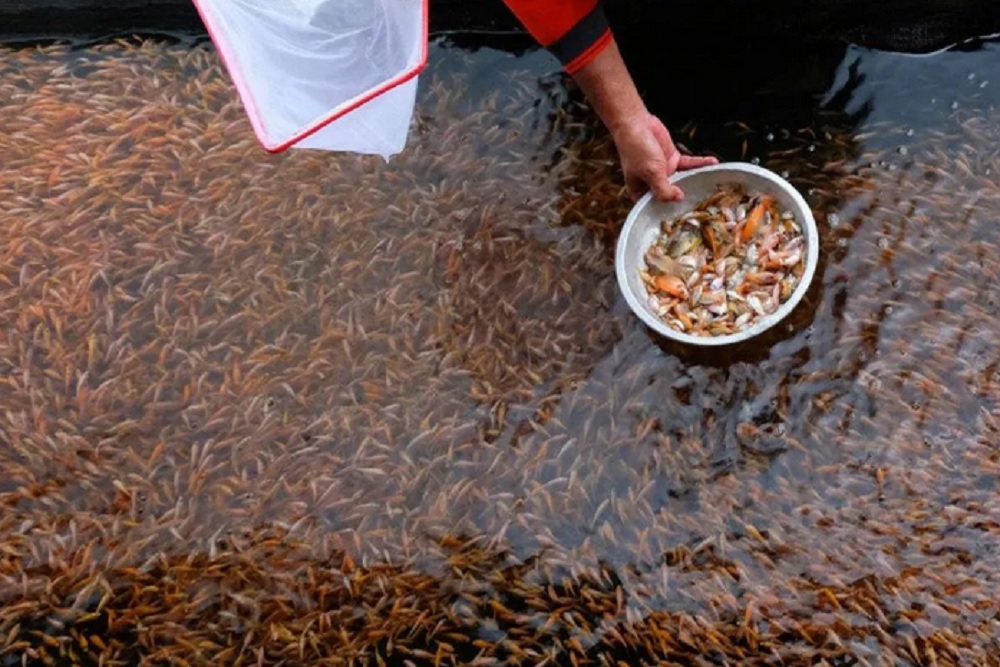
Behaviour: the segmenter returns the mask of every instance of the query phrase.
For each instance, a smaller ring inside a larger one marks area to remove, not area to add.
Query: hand
[[[718,163],[717,158],[682,155],[675,146],[667,129],[658,118],[646,111],[633,120],[620,124],[612,133],[625,177],[626,188],[630,197],[635,201],[648,190],[652,190],[654,196],[662,201],[681,201],[684,195],[680,188],[670,182],[669,177],[676,172]]]
[[[658,199],[665,201],[678,201],[683,198],[683,192],[668,180],[677,170],[685,170],[718,163],[716,158],[685,156],[678,151],[663,123],[648,111],[629,74],[616,44],[612,38],[608,46],[575,73],[574,77],[614,139],[624,174],[628,193],[635,201],[650,189]]]

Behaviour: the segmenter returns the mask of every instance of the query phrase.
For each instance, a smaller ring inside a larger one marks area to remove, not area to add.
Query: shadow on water
[[[981,32],[903,32],[887,35],[876,30],[832,32],[819,39],[816,32],[788,33],[788,22],[777,21],[748,33],[738,21],[721,23],[706,13],[697,20],[672,5],[666,17],[642,15],[642,29],[622,24],[616,29],[627,61],[652,110],[668,122],[677,140],[693,152],[714,154],[724,159],[751,159],[782,173],[809,198],[821,227],[823,256],[807,298],[790,318],[791,329],[780,327],[755,341],[726,350],[695,351],[663,341],[634,323],[623,325],[625,339],[616,345],[633,365],[613,357],[618,377],[595,370],[588,381],[600,388],[604,381],[626,393],[637,366],[678,375],[649,380],[661,387],[642,399],[670,405],[658,417],[652,404],[643,424],[676,424],[682,414],[706,424],[668,431],[663,446],[694,436],[711,453],[710,480],[734,471],[749,478],[763,470],[764,483],[787,484],[783,477],[809,476],[796,450],[824,440],[808,423],[808,415],[826,412],[831,402],[843,398],[837,438],[849,433],[873,433],[876,403],[869,364],[882,368],[888,362],[878,359],[880,321],[893,307],[880,307],[876,323],[847,312],[858,296],[856,266],[844,263],[853,235],[868,236],[857,213],[878,189],[895,187],[882,175],[863,171],[868,155],[884,155],[884,145],[872,139],[870,129],[888,121],[897,139],[906,128],[906,114],[887,120],[884,113],[906,97],[906,84],[871,78],[884,68],[891,71],[901,56],[868,52],[845,43],[844,35],[921,54],[975,36]],[[579,217],[576,207],[595,191],[589,158],[608,155],[607,142],[584,108],[564,103],[572,124],[589,128],[581,137],[569,136],[566,148],[582,157],[565,178],[558,225],[578,225],[603,244],[605,260],[610,264],[617,225],[623,218],[622,206],[598,204],[599,214]],[[914,111],[909,121],[931,129],[948,118],[944,106]],[[954,84],[954,74],[947,64],[928,81],[925,90],[946,90]],[[665,494],[675,499],[689,499],[705,478],[696,476]],[[689,373],[713,378],[684,383],[683,398],[674,403],[675,381]],[[825,442],[813,457],[813,463],[841,458]],[[996,22],[959,23],[970,30],[991,31]],[[951,51],[977,53],[983,44],[969,41]],[[778,461],[782,456],[795,463],[759,468],[755,460]],[[872,165],[891,174],[898,165],[883,158]],[[582,541],[569,533],[557,533],[563,546]],[[779,428],[761,439],[752,434],[760,426]],[[578,416],[571,431],[595,418],[587,412]],[[552,401],[576,402],[585,389]],[[919,65],[907,68],[909,79],[920,80]],[[715,382],[734,387],[712,397]],[[672,34],[650,45],[647,34]],[[845,332],[857,325],[862,331],[857,339]],[[844,338],[842,349],[830,349],[839,336]],[[626,491],[613,483],[602,490]],[[684,507],[665,501],[661,509]],[[640,425],[640,440],[651,432]],[[569,100],[581,100],[571,87]],[[906,156],[906,147],[889,149]],[[639,460],[627,458],[627,465],[639,465]],[[804,377],[815,378],[797,387]]]
[[[663,119],[684,151],[732,160],[762,162],[791,181],[815,205],[819,190],[825,210],[836,210],[846,202],[839,194],[840,184],[850,176],[845,165],[855,164],[865,147],[857,135],[872,111],[872,99],[858,103],[865,79],[851,55],[852,45],[910,54],[923,54],[944,49],[975,52],[983,45],[978,36],[1000,31],[1000,5],[974,0],[953,0],[941,5],[902,0],[873,7],[867,3],[837,2],[805,12],[796,3],[748,0],[728,4],[724,13],[708,3],[684,2],[666,4],[609,0],[604,4],[625,61],[650,110]],[[799,334],[811,325],[827,284],[828,252],[822,252],[816,276],[806,298],[785,323],[750,342],[707,351],[676,344],[648,332],[657,347],[690,363],[724,367],[735,362],[758,362],[768,357],[775,345]],[[825,227],[826,211],[815,210],[828,251],[832,240]],[[578,196],[572,186],[566,199]],[[605,239],[613,248],[613,235]]]

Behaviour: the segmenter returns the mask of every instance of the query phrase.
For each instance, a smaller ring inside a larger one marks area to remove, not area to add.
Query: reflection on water
[[[636,664],[661,660],[723,664],[986,664],[996,656],[1000,508],[995,501],[1000,355],[996,337],[999,203],[997,43],[921,59],[848,48],[803,89],[810,104],[706,106],[702,98],[672,108],[678,141],[728,159],[755,158],[802,188],[821,223],[823,257],[815,287],[786,328],[741,349],[697,355],[658,341],[629,313],[615,282],[612,257],[617,231],[628,210],[610,142],[543,52],[463,49],[441,39],[434,43],[409,149],[394,161],[304,151],[269,157],[259,149],[212,50],[204,44],[145,42],[3,51],[0,250],[0,664],[177,662],[181,664],[348,664]]]

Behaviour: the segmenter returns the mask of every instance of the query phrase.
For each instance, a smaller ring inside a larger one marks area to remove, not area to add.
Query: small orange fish
[[[676,276],[672,275],[662,275],[655,278],[654,283],[657,288],[666,293],[679,298],[685,298],[687,293],[687,289],[683,280]]]
[[[774,203],[774,198],[768,195],[764,197],[752,210],[747,216],[740,231],[739,237],[742,242],[746,242],[753,237],[768,208]]]

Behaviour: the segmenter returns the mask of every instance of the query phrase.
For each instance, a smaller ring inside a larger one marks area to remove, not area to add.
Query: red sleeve
[[[600,0],[503,0],[507,6],[535,39],[558,58],[568,73],[572,74],[596,57],[611,42],[611,33]]]

